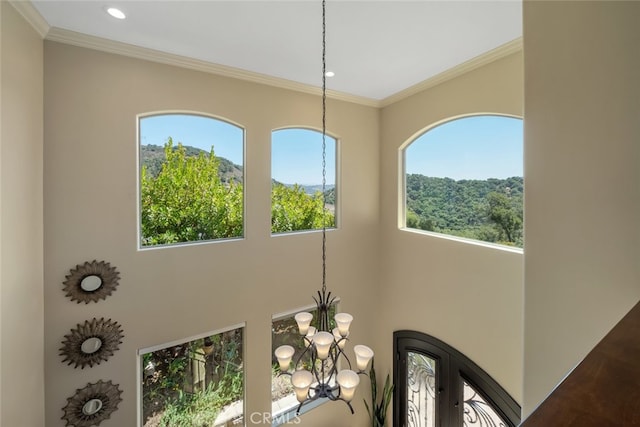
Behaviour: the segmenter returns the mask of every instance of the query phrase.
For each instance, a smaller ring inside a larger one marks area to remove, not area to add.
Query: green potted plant
[[[374,365],[374,360],[372,360],[370,371],[369,373],[371,385],[371,407],[365,399],[364,401],[366,409],[371,419],[371,427],[384,427],[386,424],[386,418],[387,410],[393,395],[394,386],[390,380],[389,374],[387,374],[380,398],[378,403],[378,393],[376,377]]]

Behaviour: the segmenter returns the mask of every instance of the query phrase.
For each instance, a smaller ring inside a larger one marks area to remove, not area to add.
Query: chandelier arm
[[[294,371],[297,370],[300,365],[305,354],[309,353],[310,355],[310,359],[313,359],[313,345],[311,344],[303,350],[303,352],[298,355],[295,360],[294,367]],[[307,339],[308,338],[304,337],[306,341]]]
[[[346,404],[349,408],[351,412],[352,416],[354,414],[354,410],[350,402],[347,401],[343,399],[341,399],[342,401],[346,403]]]
[[[323,397],[323,394],[321,384],[318,384],[318,385],[310,387],[307,395],[309,399],[310,403],[311,402],[318,399],[319,398]]]
[[[305,344],[305,349],[301,355],[301,357],[304,353],[308,352],[313,343],[313,339],[308,337],[309,336],[305,336],[303,337],[303,341]]]
[[[319,297],[312,297],[316,303],[317,311],[317,315],[316,324],[318,331],[325,331],[330,332],[330,327],[329,310],[336,300],[336,297],[332,297],[331,292],[326,292],[326,288],[321,291],[317,291]]]
[[[300,415],[300,410],[301,412],[302,407],[304,404],[305,403],[310,402],[308,401],[302,401],[304,402],[300,402],[296,411],[296,416]]]
[[[304,401],[299,404],[296,410],[296,415],[300,415],[300,412],[302,408],[305,404],[308,404],[318,399],[320,396],[316,394],[314,397],[311,397]],[[344,402],[348,407],[349,408],[352,415],[355,413],[353,408],[350,402],[347,402],[346,400],[339,398],[335,398],[333,399],[329,398],[329,400],[335,401],[340,400]]]
[[[317,366],[317,362],[318,360],[316,351],[312,351],[311,355],[310,364],[310,371],[315,379],[321,382]]]
[[[349,367],[349,370],[353,370],[351,362],[344,351],[343,348],[340,347],[339,343],[343,341],[348,341],[347,337],[342,337],[336,344],[337,351],[336,356],[336,364],[340,356],[346,361]]]
[[[329,353],[329,358],[331,362],[331,365],[327,373],[326,370],[326,359],[323,363],[323,383],[328,384],[329,380],[337,375],[337,358],[335,352],[332,348]],[[332,347],[335,346],[333,343]],[[339,397],[339,392],[338,395]]]
[[[320,361],[320,368],[316,367],[316,363],[312,364],[314,365],[314,378],[318,381],[318,385],[320,386],[324,384],[325,384],[324,379],[322,376],[322,370],[324,366],[323,361]]]
[[[329,375],[327,375],[327,359],[325,359],[321,361],[321,380],[322,384],[324,384],[328,391],[328,387],[326,387],[329,383],[330,377],[331,379],[332,368],[329,369]]]
[[[332,365],[332,371],[337,373],[337,365],[339,357],[342,352],[342,351],[338,346],[336,342],[335,341],[332,345],[331,349],[330,354]]]
[[[310,396],[311,392],[311,387],[307,395],[307,399],[302,402],[300,402],[298,406],[296,411],[296,415],[300,415],[300,412],[302,408],[305,404],[308,404],[316,400],[320,397],[317,393],[313,396]]]

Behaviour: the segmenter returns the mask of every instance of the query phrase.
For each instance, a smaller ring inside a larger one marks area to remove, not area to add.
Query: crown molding
[[[321,95],[321,88],[284,79],[209,62],[132,45],[85,34],[62,29],[53,26],[48,32],[46,38],[48,40],[125,56],[151,61],[242,80],[310,94]],[[355,103],[368,106],[379,107],[379,101],[369,98],[352,95],[337,91],[327,90],[327,97],[333,99]]]
[[[522,36],[507,43],[454,67],[432,77],[426,80],[401,91],[380,101],[380,107],[385,107],[423,91],[438,85],[500,59],[523,50],[523,45]]]
[[[314,95],[321,95],[321,89],[314,86],[227,66],[123,43],[55,27],[48,28],[47,24],[29,2],[18,2],[12,1],[12,4],[29,4],[24,10],[30,10],[47,26],[46,39],[57,42],[150,61],[194,70],[261,84]],[[415,94],[438,85],[483,66],[522,50],[523,46],[522,37],[514,40],[417,84],[381,100],[358,96],[331,90],[326,90],[328,98],[376,108],[382,108],[409,97]],[[32,21],[26,18],[37,29]],[[40,24],[41,29],[46,28]]]
[[[40,37],[44,39],[49,31],[50,30],[50,26],[47,22],[32,4],[30,1],[25,1],[9,0],[9,2],[24,18],[36,31],[40,36]]]

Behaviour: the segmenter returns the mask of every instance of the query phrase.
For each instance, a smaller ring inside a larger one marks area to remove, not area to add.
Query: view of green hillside
[[[141,167],[140,182],[141,204],[141,246],[150,246],[218,239],[242,237],[244,224],[244,195],[242,167],[216,155],[197,148],[185,146],[179,143],[175,147],[171,137],[164,146],[141,145]],[[331,206],[325,208],[321,191],[309,195],[304,187],[273,182],[272,187],[272,198],[271,217],[273,233],[318,229],[325,225],[330,228],[336,224]],[[327,204],[336,197],[333,187],[327,191]]]
[[[156,178],[161,170],[163,164],[166,160],[165,151],[165,147],[156,145],[141,145],[140,150],[141,163],[146,169],[148,174]],[[219,169],[220,177],[223,182],[228,182],[233,181],[241,183],[243,178],[243,168],[222,157],[217,157],[219,161]],[[186,157],[196,157],[201,154],[207,155],[211,154],[196,147],[184,146]],[[179,149],[175,145],[174,150]]]
[[[454,180],[450,178],[429,177],[419,174],[406,174],[406,227],[419,229],[519,247],[523,246],[522,222],[523,218],[523,177],[517,177],[503,179],[471,180]]]
[[[141,163],[146,169],[148,174],[156,178],[161,170],[163,163],[166,159],[164,147],[156,145],[141,145],[140,153]],[[223,157],[216,156],[219,161],[219,167],[220,179],[224,182],[234,181],[240,183],[243,181],[243,167],[234,163]],[[208,156],[210,153],[198,148],[190,146],[184,146],[186,157],[196,157],[201,154]],[[334,185],[326,185],[325,198],[325,202],[329,205],[335,204],[335,190]],[[315,185],[298,185],[307,195],[314,195],[322,190],[322,184]],[[281,184],[289,187],[293,187],[297,184],[287,183],[283,183],[273,180],[273,184]],[[177,146],[172,148],[176,150]]]
[[[145,145],[141,146],[141,194],[142,242],[143,246],[237,237],[243,236],[243,167],[197,148],[175,145],[170,138],[164,147]],[[523,247],[523,177],[514,177],[503,179],[469,180],[429,177],[419,174],[406,174],[406,227],[413,228],[519,247]],[[328,207],[324,210],[322,194],[317,186],[288,185],[273,181],[272,186],[272,233],[317,229],[336,226],[332,206],[335,202],[335,187],[328,186],[324,199]]]

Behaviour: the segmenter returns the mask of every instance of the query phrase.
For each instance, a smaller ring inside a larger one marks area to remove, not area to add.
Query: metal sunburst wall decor
[[[97,302],[101,299],[105,299],[115,291],[119,281],[119,272],[107,262],[94,260],[80,265],[76,265],[76,269],[71,269],[64,282],[64,290],[67,296],[73,301],[89,303],[90,302]]]
[[[118,384],[114,384],[110,381],[105,381],[100,380],[96,383],[90,384],[81,389],[77,389],[75,393],[72,397],[67,398],[67,405],[63,408],[64,414],[61,418],[66,421],[65,426],[82,427],[98,426],[103,421],[110,418],[111,414],[117,410],[117,406],[122,400],[121,396],[122,392],[119,388]]]
[[[91,367],[107,360],[118,350],[124,336],[122,328],[118,323],[114,321],[94,318],[93,320],[84,322],[84,324],[78,324],[76,328],[66,335],[63,345],[60,349],[60,355],[64,357],[63,362],[68,362],[68,366],[74,364],[74,368],[87,366]]]

